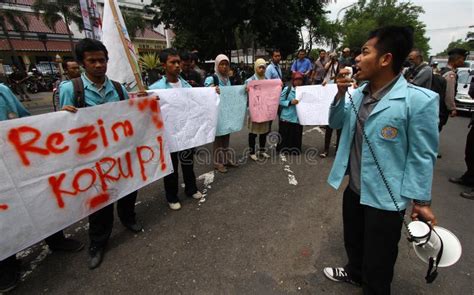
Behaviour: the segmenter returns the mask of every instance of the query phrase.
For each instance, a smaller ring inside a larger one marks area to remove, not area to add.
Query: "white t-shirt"
[[[172,87],[173,88],[181,88],[182,86],[181,80],[178,79],[178,81],[174,83],[170,82],[168,82]]]

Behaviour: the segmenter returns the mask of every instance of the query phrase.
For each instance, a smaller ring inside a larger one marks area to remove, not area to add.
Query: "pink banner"
[[[282,87],[281,80],[277,79],[273,79],[269,80],[254,80],[250,81],[248,85],[249,91],[249,107],[250,115],[252,122],[260,123],[263,122],[272,121],[276,118],[279,102]]]

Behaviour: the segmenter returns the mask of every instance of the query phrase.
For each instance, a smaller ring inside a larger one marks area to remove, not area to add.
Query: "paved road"
[[[140,190],[137,213],[147,230],[136,235],[126,231],[117,221],[101,268],[92,271],[88,270],[86,250],[76,254],[49,253],[47,246],[40,244],[23,253],[23,281],[13,294],[110,294],[114,293],[167,294],[361,294],[361,290],[351,286],[327,281],[321,271],[324,266],[343,265],[346,261],[342,237],[341,208],[342,189],[335,191],[325,183],[333,160],[333,150],[330,157],[322,160],[315,154],[307,156],[306,162],[299,157],[280,158],[276,155],[266,163],[247,162],[225,174],[213,174],[210,164],[199,164],[196,168],[200,186],[207,191],[206,201],[202,203],[183,198],[183,209],[174,213],[167,208],[162,180]],[[474,294],[473,274],[474,264],[474,238],[472,231],[474,201],[459,198],[459,192],[466,188],[448,182],[447,177],[461,175],[464,169],[463,154],[468,118],[454,118],[442,133],[441,146],[442,158],[436,165],[433,193],[434,205],[440,224],[452,230],[462,242],[464,253],[460,261],[455,266],[441,270],[438,279],[431,285],[425,284],[424,277],[427,267],[418,258],[405,240],[400,241],[400,252],[392,289],[394,294]],[[322,148],[323,134],[319,128],[305,128],[304,149]],[[87,242],[86,219],[68,228],[67,232],[82,241]],[[231,135],[231,146],[237,151],[244,151],[247,140],[247,130]]]

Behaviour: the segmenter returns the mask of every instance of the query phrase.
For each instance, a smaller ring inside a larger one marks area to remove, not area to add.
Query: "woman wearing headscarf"
[[[229,149],[230,138],[230,134],[226,134],[228,135],[216,136],[213,147],[214,165],[216,170],[222,173],[227,173],[227,167],[236,167],[238,166],[232,159]],[[231,83],[229,77],[230,62],[228,57],[223,54],[219,54],[216,58],[214,68],[215,73],[211,76],[207,77],[204,83],[204,87],[216,87],[216,91],[220,94],[219,87],[231,86]]]
[[[271,158],[265,151],[266,138],[271,128],[271,121],[263,122],[259,123],[255,122],[252,122],[250,116],[248,117],[249,139],[249,155],[252,160],[257,161],[259,156],[265,159]],[[250,81],[255,80],[265,80],[266,61],[260,58],[255,61],[254,68],[255,74],[245,81],[246,86]],[[257,135],[259,138],[259,151],[257,154],[255,148]]]
[[[284,88],[280,97],[281,115],[280,113],[279,132],[281,137],[280,142],[277,147],[277,151],[281,153],[299,154],[301,153],[302,139],[303,126],[299,124],[296,109],[296,105],[299,101],[295,99],[296,95],[295,87],[303,85],[304,75],[298,72],[294,72],[292,75],[291,85]]]

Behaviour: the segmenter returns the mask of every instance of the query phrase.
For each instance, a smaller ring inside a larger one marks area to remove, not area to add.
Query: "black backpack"
[[[432,77],[431,86],[431,90],[435,92],[439,95],[440,100],[439,101],[439,113],[440,117],[448,116],[448,110],[445,101],[447,83],[445,78],[442,75],[438,74],[433,74]]]
[[[71,81],[73,84],[75,102],[74,106],[78,108],[81,108],[86,107],[85,101],[84,86],[81,76],[77,78],[71,79]],[[118,82],[111,80],[112,83],[115,89],[119,96],[120,100],[121,101],[125,99],[125,97],[121,84]]]

